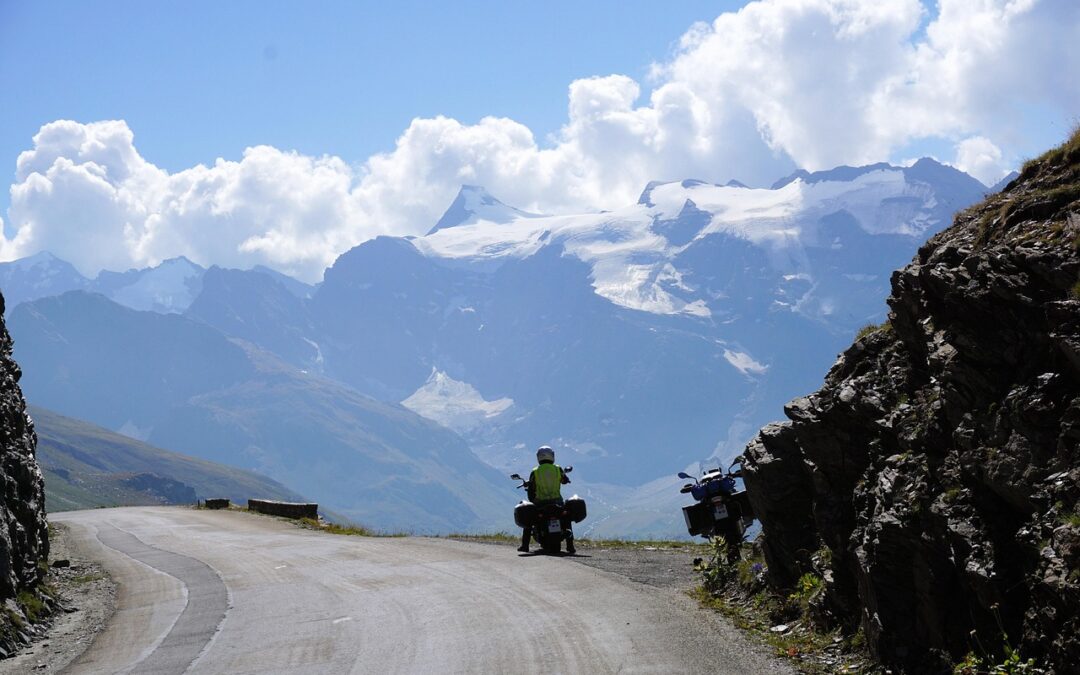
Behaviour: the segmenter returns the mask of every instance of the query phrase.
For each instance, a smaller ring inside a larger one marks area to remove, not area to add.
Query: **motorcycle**
[[[741,559],[740,547],[746,528],[753,522],[753,512],[745,490],[739,490],[735,479],[742,477],[741,469],[732,472],[733,467],[740,463],[738,457],[724,473],[720,468],[708,470],[699,478],[680,471],[677,477],[695,481],[680,488],[681,493],[689,493],[698,502],[682,509],[688,532],[691,536],[722,537],[726,544],[728,563]]]
[[[581,523],[586,517],[587,513],[585,501],[576,494],[564,501],[535,504],[526,499],[521,501],[514,509],[515,524],[521,528],[531,527],[532,536],[540,545],[543,552],[547,554],[560,554],[563,541],[570,539],[573,535],[571,523]],[[522,482],[516,488],[528,488],[530,482],[514,472],[509,478]],[[566,475],[572,471],[572,467],[565,467],[563,471]]]

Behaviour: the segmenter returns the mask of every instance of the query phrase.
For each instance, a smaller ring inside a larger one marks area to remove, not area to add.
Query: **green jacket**
[[[542,463],[533,469],[530,478],[529,497],[532,502],[551,501],[561,499],[561,484],[569,482],[560,466],[550,463]]]

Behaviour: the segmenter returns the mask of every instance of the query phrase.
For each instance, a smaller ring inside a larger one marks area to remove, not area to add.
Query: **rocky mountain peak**
[[[481,220],[498,223],[505,223],[521,217],[530,217],[535,215],[505,204],[493,196],[483,186],[462,185],[456,197],[447,210],[428,233],[429,235],[441,230],[475,222]]]
[[[1060,672],[1072,672],[1080,657],[1080,272],[1080,133],[1064,145],[1029,163],[1007,189],[958,214],[953,225],[926,242],[910,265],[892,274],[889,321],[868,329],[837,359],[820,390],[785,406],[788,421],[766,426],[745,450],[746,484],[764,532],[763,546],[773,584],[789,588],[805,573],[820,577],[824,586],[811,603],[820,621],[864,632],[869,646],[882,661],[916,672],[946,672],[967,653],[985,651],[1003,659],[1006,644]]]

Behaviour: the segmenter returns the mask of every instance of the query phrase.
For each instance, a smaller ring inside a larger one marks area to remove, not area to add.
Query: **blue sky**
[[[634,202],[647,181],[691,178],[765,186],[798,167],[814,170],[884,161],[902,163],[929,154],[991,185],[1022,161],[1063,140],[1080,115],[1080,7],[1076,0],[781,0],[659,3],[654,1],[417,3],[149,2],[0,2],[0,170],[11,189],[0,189],[0,261],[48,250],[66,256],[85,273],[147,265],[181,254],[203,264],[266,265],[313,280],[341,252],[373,236],[421,234],[429,229],[463,183],[482,184],[503,201],[534,212],[569,213],[616,208]]]
[[[251,2],[18,2],[0,1],[0,89],[8,103],[0,107],[0,161],[5,179],[13,177],[16,158],[43,124],[60,118],[85,122],[126,119],[143,156],[169,172],[240,155],[246,146],[266,144],[311,155],[334,154],[354,163],[393,147],[394,141],[414,117],[449,116],[468,123],[487,115],[506,116],[524,123],[541,139],[566,121],[566,87],[576,78],[622,72],[643,80],[650,63],[669,57],[674,42],[695,21],[708,20],[739,3],[691,0],[672,4],[641,1],[554,2]],[[7,209],[6,189],[0,199],[0,215]]]

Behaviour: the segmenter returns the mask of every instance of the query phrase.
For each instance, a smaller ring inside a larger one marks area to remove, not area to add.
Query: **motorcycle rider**
[[[548,446],[541,446],[536,453],[538,464],[531,472],[527,485],[528,499],[538,506],[554,503],[563,504],[561,493],[561,485],[570,483],[569,479],[561,467],[554,463],[555,455],[554,450]],[[531,526],[523,527],[522,542],[517,551],[528,552],[532,530]],[[563,525],[567,532],[566,545],[567,553],[572,554],[576,552],[572,531],[567,520]]]

